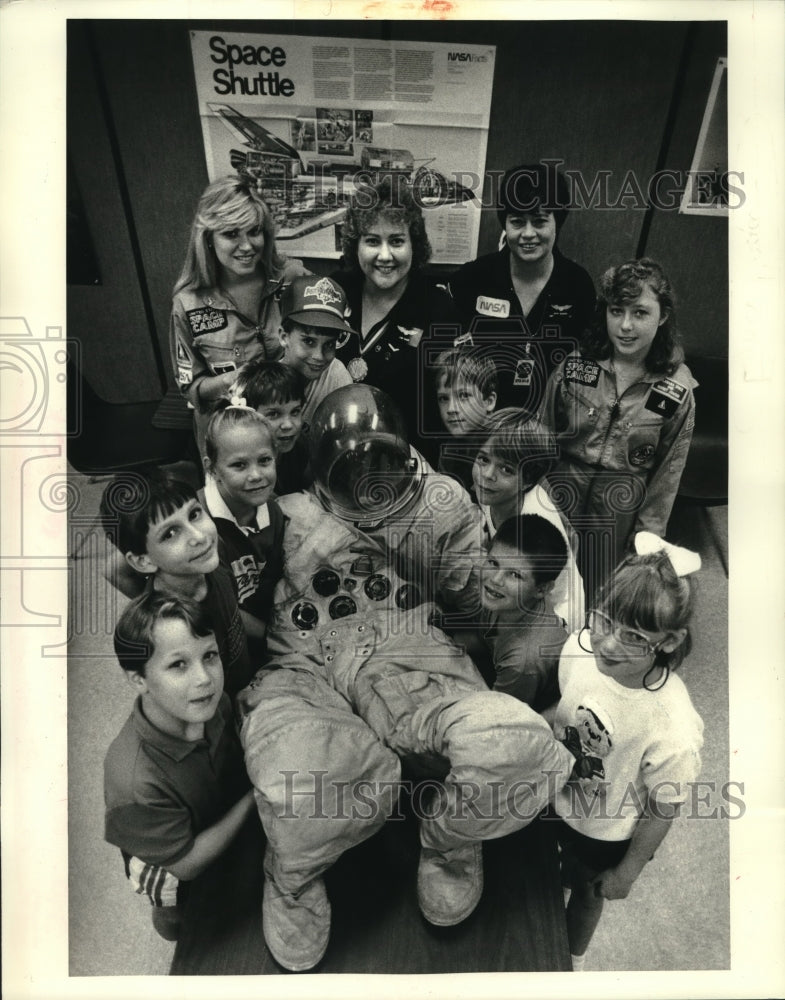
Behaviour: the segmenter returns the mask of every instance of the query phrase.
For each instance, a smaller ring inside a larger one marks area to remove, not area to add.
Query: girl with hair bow
[[[560,699],[553,722],[556,736],[585,756],[592,764],[556,794],[554,802],[564,884],[572,890],[567,907],[568,936],[575,970],[582,969],[585,953],[599,921],[605,900],[624,898],[664,837],[700,772],[703,724],[680,677],[672,675],[690,649],[689,625],[694,605],[694,573],[700,566],[700,555],[667,543],[648,531],[635,535],[635,552],[622,562],[600,592],[587,616],[585,628],[567,639],[559,664]]]

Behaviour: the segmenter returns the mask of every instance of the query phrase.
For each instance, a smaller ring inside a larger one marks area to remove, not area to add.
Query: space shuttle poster
[[[392,176],[409,185],[423,211],[435,263],[458,263],[476,257],[496,47],[492,46],[191,31],[191,47],[209,180],[234,172],[253,176],[274,214],[281,248],[290,256],[340,257],[340,229],[347,205],[358,184]]]

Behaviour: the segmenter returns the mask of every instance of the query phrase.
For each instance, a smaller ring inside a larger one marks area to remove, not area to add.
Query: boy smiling
[[[115,652],[128,680],[138,694],[132,714],[107,752],[104,769],[105,839],[121,849],[128,878],[138,893],[149,897],[154,927],[167,940],[177,940],[182,917],[183,883],[197,877],[227,848],[254,809],[254,799],[233,725],[231,705],[223,691],[224,679],[218,644],[209,619],[198,604],[149,591],[126,607],[115,630]]]
[[[568,637],[561,620],[554,614],[550,596],[556,580],[567,562],[567,546],[559,530],[542,516],[530,514],[510,518],[499,527],[481,570],[481,596],[485,643],[492,657],[495,675],[493,690],[509,694],[541,711],[558,700],[558,666],[561,650]]]
[[[213,622],[225,673],[227,693],[233,696],[249,682],[254,672],[248,651],[246,638],[229,572],[219,567],[216,527],[191,486],[157,472],[142,477],[141,485],[137,474],[131,482],[119,477],[108,484],[101,502],[101,514],[104,530],[114,542],[123,558],[111,562],[112,583],[128,596],[136,596],[145,588],[144,577],[148,582],[146,589],[201,603]],[[127,502],[123,492],[133,492],[131,501]]]

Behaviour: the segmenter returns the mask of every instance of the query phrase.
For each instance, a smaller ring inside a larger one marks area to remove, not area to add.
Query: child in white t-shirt
[[[661,842],[699,773],[703,725],[680,678],[671,674],[690,649],[689,623],[693,606],[693,586],[688,575],[701,565],[697,554],[671,546],[647,532],[636,535],[636,554],[625,559],[605,585],[594,607],[588,612],[586,628],[568,639],[559,662],[560,699],[553,722],[555,735],[577,753],[588,755],[581,778],[567,783],[554,799],[554,810],[560,818],[557,835],[561,846],[563,880],[572,890],[567,909],[568,936],[575,969],[582,969],[585,952],[600,919],[605,899],[625,898],[638,875]]]

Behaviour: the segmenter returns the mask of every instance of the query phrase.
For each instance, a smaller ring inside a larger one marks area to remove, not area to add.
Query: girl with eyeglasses
[[[555,435],[560,457],[550,477],[552,495],[580,531],[578,563],[589,598],[628,551],[633,533],[645,530],[664,537],[691,442],[695,410],[693,391],[697,384],[686,364],[676,324],[675,301],[672,285],[660,265],[647,257],[610,268],[602,275],[594,323],[583,336],[579,350],[568,355],[550,377],[539,417]]]
[[[582,969],[586,950],[601,916],[604,900],[624,898],[666,834],[699,774],[703,724],[680,677],[673,674],[690,649],[689,623],[693,612],[694,586],[689,573],[701,565],[698,555],[669,545],[645,532],[635,537],[637,554],[627,558],[607,582],[587,616],[586,627],[569,638],[561,655],[558,678],[561,697],[553,721],[555,735],[583,759],[581,777],[568,782],[554,799],[563,881],[571,890],[567,910],[568,934],[574,969]]]

